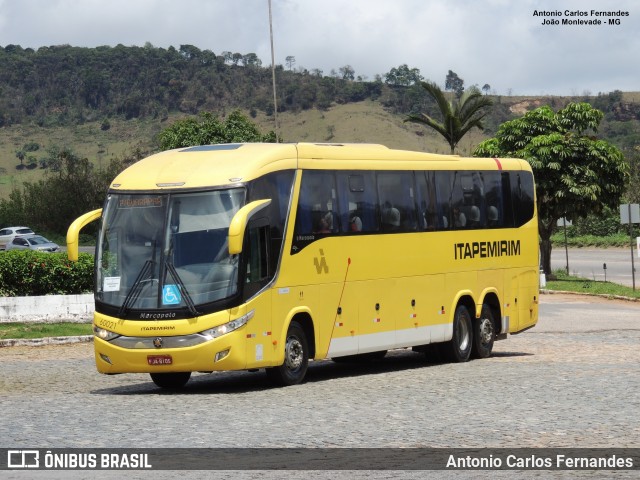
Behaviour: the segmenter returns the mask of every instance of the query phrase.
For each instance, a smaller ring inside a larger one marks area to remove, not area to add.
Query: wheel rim
[[[298,338],[294,337],[289,337],[287,340],[285,352],[285,364],[289,370],[296,370],[302,365],[304,357],[304,350],[302,345]]]
[[[480,339],[483,345],[487,345],[491,343],[493,336],[493,324],[487,317],[481,320],[479,328],[479,333]]]

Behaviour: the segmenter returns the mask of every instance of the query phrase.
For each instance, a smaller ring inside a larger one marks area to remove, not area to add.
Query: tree
[[[454,154],[456,146],[468,131],[475,127],[480,129],[484,128],[481,120],[487,115],[481,110],[492,105],[491,100],[485,97],[476,89],[470,89],[461,97],[452,102],[448,100],[445,94],[434,82],[421,82],[422,86],[435,101],[442,117],[442,121],[437,120],[425,113],[410,114],[404,121],[423,124],[435,130],[446,139],[451,148],[451,154]]]
[[[488,94],[491,88],[491,87],[487,82],[482,88],[482,89],[486,96],[487,93]]]
[[[240,112],[236,110],[229,115],[224,121],[220,121],[209,112],[204,112],[198,117],[192,117],[178,121],[161,132],[158,136],[160,147],[163,150],[192,146],[222,143],[261,142],[275,143],[275,134],[272,130],[266,134],[261,134],[256,125]]]
[[[21,169],[24,165],[24,161],[26,157],[26,155],[24,151],[22,150],[18,150],[14,153],[16,153],[16,157],[20,160],[20,167]]]
[[[408,86],[419,83],[423,78],[418,68],[414,68],[410,69],[406,63],[396,68],[392,68],[385,76],[385,83],[392,85]]]
[[[105,169],[97,168],[86,158],[77,156],[71,149],[52,147],[48,150],[46,162],[50,167],[44,178],[35,182],[25,182],[21,187],[13,189],[8,198],[0,200],[0,218],[9,223],[26,224],[38,230],[64,234],[72,221],[87,211],[101,207],[110,182],[125,164],[119,160],[112,160]],[[28,162],[34,169],[38,165],[35,157],[29,157]]]
[[[626,203],[640,203],[640,146],[634,146],[633,150],[630,156],[628,157],[630,170],[629,175],[629,180],[626,197]]]
[[[339,68],[339,71],[341,76],[343,80],[354,80],[355,78],[355,71],[351,65],[346,65],[344,66]]]
[[[295,56],[288,56],[285,58],[285,62],[290,72],[291,71],[292,71],[294,64],[295,66],[296,61]]]
[[[459,77],[456,73],[449,69],[445,82],[445,90],[452,90],[455,94],[457,98],[460,98],[464,92],[464,80]]]
[[[259,67],[262,65],[262,61],[259,58],[255,53],[251,53],[244,55],[242,58],[242,62],[243,66],[255,67]]]
[[[605,207],[616,207],[623,192],[628,169],[622,152],[614,146],[587,133],[596,133],[604,114],[587,103],[571,103],[556,113],[547,105],[529,112],[520,118],[503,123],[498,130],[496,136],[481,143],[473,154],[479,156],[497,156],[523,158],[531,164],[536,179],[541,259],[544,274],[551,274],[551,236],[557,228],[557,220],[564,217],[571,219],[582,218],[588,214],[601,212]]]

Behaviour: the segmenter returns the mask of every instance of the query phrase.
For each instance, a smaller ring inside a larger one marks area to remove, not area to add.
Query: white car
[[[27,227],[21,226],[15,227],[7,227],[0,230],[0,249],[6,249],[7,244],[11,242],[16,237],[34,234],[33,230]]]

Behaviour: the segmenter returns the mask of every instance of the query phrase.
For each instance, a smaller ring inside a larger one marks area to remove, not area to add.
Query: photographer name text
[[[593,10],[570,10],[554,10],[550,11],[542,10],[533,10],[533,17],[541,19],[541,25],[548,26],[570,25],[585,26],[594,26],[609,25],[614,26],[621,25],[625,19],[630,16],[629,12],[620,10],[616,11]]]

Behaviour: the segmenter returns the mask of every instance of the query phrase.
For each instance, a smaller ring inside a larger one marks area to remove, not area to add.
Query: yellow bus
[[[528,163],[519,159],[466,158],[390,149],[378,144],[227,144],[190,147],[157,153],[125,169],[111,184],[103,208],[83,215],[70,226],[67,237],[69,259],[77,259],[79,229],[93,220],[101,219],[95,258],[96,266],[94,332],[95,360],[99,373],[147,372],[160,388],[181,388],[194,372],[265,369],[269,378],[280,386],[302,383],[310,360],[382,357],[389,349],[408,348],[424,352],[432,345],[454,362],[490,356],[494,341],[530,328],[537,323],[539,290],[538,230],[533,174]]]

